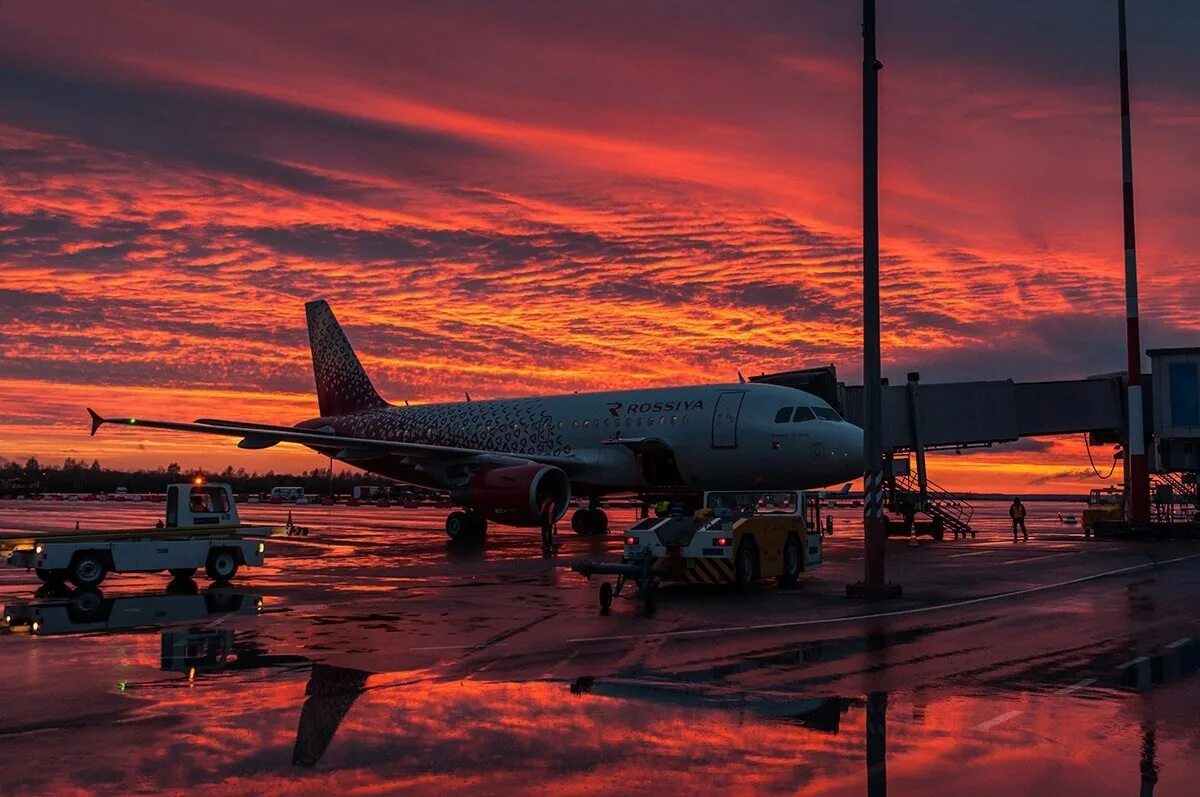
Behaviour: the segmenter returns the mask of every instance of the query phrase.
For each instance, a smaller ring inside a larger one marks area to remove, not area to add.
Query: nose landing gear
[[[584,536],[600,536],[608,533],[608,518],[605,512],[597,507],[590,506],[575,511],[572,516],[571,521],[572,530],[577,534]]]

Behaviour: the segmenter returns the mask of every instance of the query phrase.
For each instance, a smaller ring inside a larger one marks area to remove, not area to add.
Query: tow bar
[[[653,594],[658,581],[669,573],[667,564],[654,565],[654,557],[647,547],[620,562],[605,562],[588,560],[572,563],[571,569],[589,579],[595,575],[613,575],[617,577],[615,587],[608,581],[601,582],[599,593],[599,605],[602,612],[608,613],[614,597],[620,597],[627,580],[637,584],[636,598],[645,614],[652,614],[654,610]]]

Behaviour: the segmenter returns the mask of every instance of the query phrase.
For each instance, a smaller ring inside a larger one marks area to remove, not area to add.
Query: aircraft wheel
[[[781,586],[791,586],[795,584],[801,571],[803,553],[798,535],[793,532],[788,535],[783,551],[783,574],[778,577],[778,581]]]
[[[461,540],[470,536],[470,521],[467,513],[462,511],[455,511],[448,515],[445,522],[445,529],[449,538],[453,540]]]
[[[225,549],[218,549],[211,552],[205,567],[207,576],[213,581],[224,582],[231,580],[237,573],[239,566],[237,558],[232,551]]]
[[[446,532],[449,538],[456,541],[463,541],[482,537],[487,533],[487,519],[475,512],[461,511],[454,511],[447,516],[445,524]]]
[[[103,581],[108,571],[107,561],[101,553],[92,551],[83,551],[75,556],[70,566],[68,577],[73,584],[81,589],[94,589]]]
[[[607,514],[602,510],[596,509],[594,510],[588,510],[588,517],[587,522],[588,534],[594,536],[602,536],[608,534],[608,519]]]
[[[751,592],[757,584],[758,564],[758,555],[757,548],[753,540],[745,539],[739,545],[735,557],[735,579],[738,590],[742,592]]]
[[[576,510],[572,515],[571,524],[572,529],[577,535],[585,536],[590,534],[591,522],[590,518],[591,514],[591,510],[584,508]]]
[[[611,583],[606,581],[601,584],[599,590],[599,603],[602,613],[609,613],[613,599],[613,589]]]

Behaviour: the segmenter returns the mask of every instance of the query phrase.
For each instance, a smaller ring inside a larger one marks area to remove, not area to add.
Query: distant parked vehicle
[[[295,502],[304,497],[304,491],[303,487],[297,486],[282,486],[273,488],[270,495],[272,502],[278,501]]]

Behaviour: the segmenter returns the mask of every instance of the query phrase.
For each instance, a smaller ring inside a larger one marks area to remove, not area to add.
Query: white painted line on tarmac
[[[1020,715],[1021,711],[1017,710],[1013,710],[1001,714],[975,726],[974,731],[981,732],[987,731],[1003,723]]]
[[[1188,645],[1192,642],[1191,638],[1184,637],[1177,640],[1166,645],[1166,649],[1174,649]]]
[[[1096,682],[1096,678],[1088,678],[1080,681],[1075,684],[1065,687],[1055,692],[1056,695],[1067,695],[1084,688],[1088,687]]]
[[[996,549],[987,549],[985,550],[981,550],[964,553],[952,554],[944,558],[959,558],[977,556],[996,552]]]
[[[411,652],[422,651],[459,650],[483,647],[502,647],[508,643],[496,643],[489,646],[485,641],[472,644],[448,645],[433,646],[413,647],[407,649]]]
[[[1148,658],[1144,656],[1139,656],[1117,666],[1117,669],[1124,669],[1138,665],[1144,662],[1149,662]]]
[[[1032,562],[1044,560],[1050,558],[1058,557],[1074,553],[1073,551],[1048,554],[1037,556],[1014,559],[996,563],[996,564],[1005,565]]]
[[[851,622],[921,614],[1008,599],[1092,581],[1108,577],[1172,564],[1200,558],[1199,553],[1161,561],[1134,565],[1054,583],[953,602],[871,614],[844,615],[834,617],[750,625],[715,627],[707,628],[587,637],[569,638],[566,642],[577,643],[615,641],[657,637],[701,636],[722,633],[782,629],[818,625]]]

